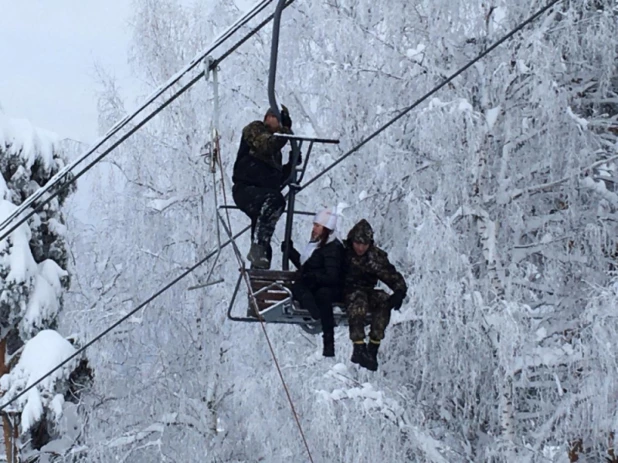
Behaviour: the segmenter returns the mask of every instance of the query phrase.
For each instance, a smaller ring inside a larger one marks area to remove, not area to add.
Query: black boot
[[[367,349],[365,343],[353,343],[353,352],[351,358],[351,362],[357,364],[361,364],[365,361],[367,354]]]
[[[249,252],[247,256],[247,260],[252,264],[250,269],[270,269],[270,260],[268,256],[268,248],[256,243],[252,243]]]
[[[377,356],[380,344],[375,342],[371,339],[367,348],[366,354],[367,352],[365,363],[361,362],[361,366],[371,371],[377,371],[378,365]]]
[[[333,357],[335,356],[334,333],[324,333],[323,336],[323,354],[321,354],[325,357]]]

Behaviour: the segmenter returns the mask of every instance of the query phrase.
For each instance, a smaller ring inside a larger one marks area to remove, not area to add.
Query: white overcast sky
[[[71,138],[91,145],[97,138],[96,76],[94,67],[98,65],[115,78],[122,96],[129,102],[136,103],[141,93],[137,81],[132,78],[127,60],[131,32],[129,23],[132,11],[132,0],[0,0],[0,107],[6,116],[27,119],[36,126],[55,132],[62,138]],[[255,4],[258,0],[235,0],[242,11]],[[194,0],[176,0],[183,5],[191,4]]]
[[[138,87],[130,77],[127,56],[130,34],[128,23],[130,18],[131,0],[0,0],[0,105],[7,116],[29,119],[36,126],[54,131],[62,138],[67,137],[90,143],[96,138],[97,128],[95,63],[101,65],[105,70],[116,78],[125,96]]]

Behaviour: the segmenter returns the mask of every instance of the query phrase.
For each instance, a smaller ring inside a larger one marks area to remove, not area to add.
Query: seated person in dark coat
[[[344,248],[341,242],[336,236],[335,232],[337,219],[337,214],[327,209],[320,212],[315,216],[310,240],[301,254],[294,248],[292,242],[289,252],[290,260],[300,270],[298,279],[292,288],[294,298],[302,308],[309,311],[313,318],[321,320],[323,332],[323,357],[334,357],[334,321],[332,304],[341,298],[343,271]],[[283,251],[286,243],[282,243]]]

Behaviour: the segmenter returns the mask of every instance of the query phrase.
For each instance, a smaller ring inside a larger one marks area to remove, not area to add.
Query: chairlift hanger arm
[[[340,140],[326,139],[286,134],[274,133],[275,137],[279,137],[289,140],[292,148],[292,152],[290,161],[293,166],[290,176],[284,183],[290,187],[290,192],[288,202],[288,211],[286,215],[286,222],[284,240],[287,244],[291,239],[295,200],[295,190],[294,186],[303,178],[307,164],[309,154],[313,143],[338,144]],[[285,0],[279,0],[273,17],[273,33],[272,37],[268,87],[268,93],[270,108],[276,115],[281,123],[281,116],[275,94],[275,89],[278,55],[278,50],[280,31],[281,17],[285,4]],[[301,147],[304,140],[310,142],[310,148],[303,167],[302,166],[300,179],[297,175],[296,165],[300,156]],[[289,247],[286,247],[283,253],[282,269],[289,270]]]
[[[282,12],[285,7],[286,0],[279,0],[273,16],[273,32],[272,36],[268,88],[268,95],[270,107],[281,123],[281,116],[276,99],[275,90],[280,30]],[[288,211],[286,215],[286,220],[284,242],[289,243],[292,232],[293,213],[295,201],[295,191],[290,187],[288,203]],[[296,184],[296,171],[295,167],[300,155],[300,147],[296,140],[290,140],[292,151],[291,161],[293,168],[288,183],[290,185]],[[288,246],[286,247],[283,253],[282,270],[289,270]]]
[[[276,74],[277,70],[278,52],[281,18],[286,0],[278,0],[278,1],[273,18],[273,31],[271,45],[271,50],[268,87],[268,97],[271,110],[275,113],[279,121],[281,121],[281,115],[278,106],[275,93]]]

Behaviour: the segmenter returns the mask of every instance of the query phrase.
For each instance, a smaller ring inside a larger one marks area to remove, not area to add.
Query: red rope
[[[241,275],[247,287],[253,307],[259,321],[274,363],[284,390],[301,437],[308,454],[310,462],[314,463],[312,455],[297,412],[295,407],[288,387],[285,380],[272,344],[267,332],[263,318],[260,313],[255,296],[252,291],[248,275],[245,269],[243,260],[239,250],[233,238],[232,237],[231,241],[240,269]],[[227,206],[227,199],[225,189],[225,179],[221,157],[217,155],[217,159],[221,174],[221,183],[224,202]],[[232,228],[228,209],[226,207],[226,216],[228,224],[228,228],[231,232]]]

